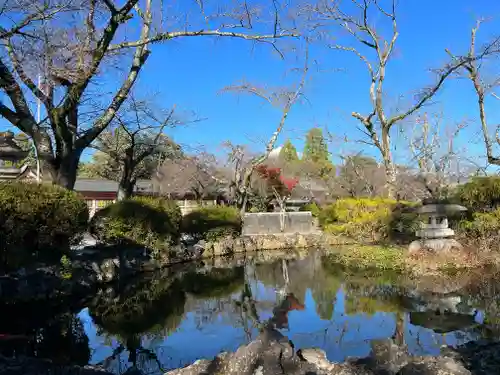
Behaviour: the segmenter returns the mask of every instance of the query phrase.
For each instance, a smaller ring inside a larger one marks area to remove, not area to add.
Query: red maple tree
[[[268,190],[270,190],[271,194],[276,195],[280,198],[288,197],[297,185],[299,181],[297,178],[289,178],[282,175],[280,168],[274,167],[269,167],[266,165],[262,164],[258,166],[257,165],[256,170],[259,176],[266,182]]]

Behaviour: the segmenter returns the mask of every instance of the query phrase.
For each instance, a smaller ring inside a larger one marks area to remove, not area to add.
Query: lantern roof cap
[[[453,214],[455,213],[467,211],[466,207],[456,204],[425,204],[418,207],[413,211],[419,214],[423,214],[430,215],[428,214],[444,215]]]

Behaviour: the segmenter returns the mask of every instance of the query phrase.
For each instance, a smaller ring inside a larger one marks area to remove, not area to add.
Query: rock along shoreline
[[[343,363],[333,363],[328,360],[324,351],[316,348],[295,350],[292,342],[275,329],[265,328],[256,339],[247,345],[240,347],[235,353],[221,353],[212,360],[199,360],[189,366],[169,371],[164,375],[277,375],[281,374],[298,375],[433,375],[498,375],[500,371],[500,343],[470,343],[456,349],[444,348],[440,356],[430,357],[413,357],[406,354],[404,350],[396,345],[389,339],[373,342],[371,357],[360,359],[350,359]]]

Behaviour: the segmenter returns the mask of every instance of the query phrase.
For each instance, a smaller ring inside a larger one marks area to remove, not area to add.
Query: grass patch
[[[489,265],[494,265],[496,262],[496,255],[485,252],[481,252],[473,249],[463,248],[465,249],[453,249],[450,251],[438,251],[434,252],[423,249],[406,257],[405,262],[406,267],[415,275],[419,275],[436,273],[451,276],[455,276],[467,270],[482,268]]]
[[[346,245],[328,255],[327,260],[332,266],[340,266],[347,270],[360,271],[367,273],[390,271],[416,276],[436,274],[454,277],[465,271],[500,265],[498,254],[476,251],[469,249],[453,249],[449,251],[429,251],[424,249],[410,254],[404,246],[386,245]]]
[[[329,256],[331,261],[340,264],[345,267],[360,270],[387,270],[400,272],[405,269],[405,264],[404,260],[405,256],[405,251],[403,248],[395,246],[378,246],[374,245],[364,246],[359,246],[348,246],[342,247],[338,253],[334,253]]]

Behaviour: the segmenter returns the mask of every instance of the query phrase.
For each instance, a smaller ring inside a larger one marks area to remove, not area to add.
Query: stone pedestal
[[[448,238],[443,238],[439,239],[435,238],[433,239],[426,239],[416,240],[412,242],[409,246],[409,253],[416,252],[423,250],[431,250],[437,252],[445,252],[453,250],[451,249],[461,250],[464,248],[459,242],[454,239]]]

